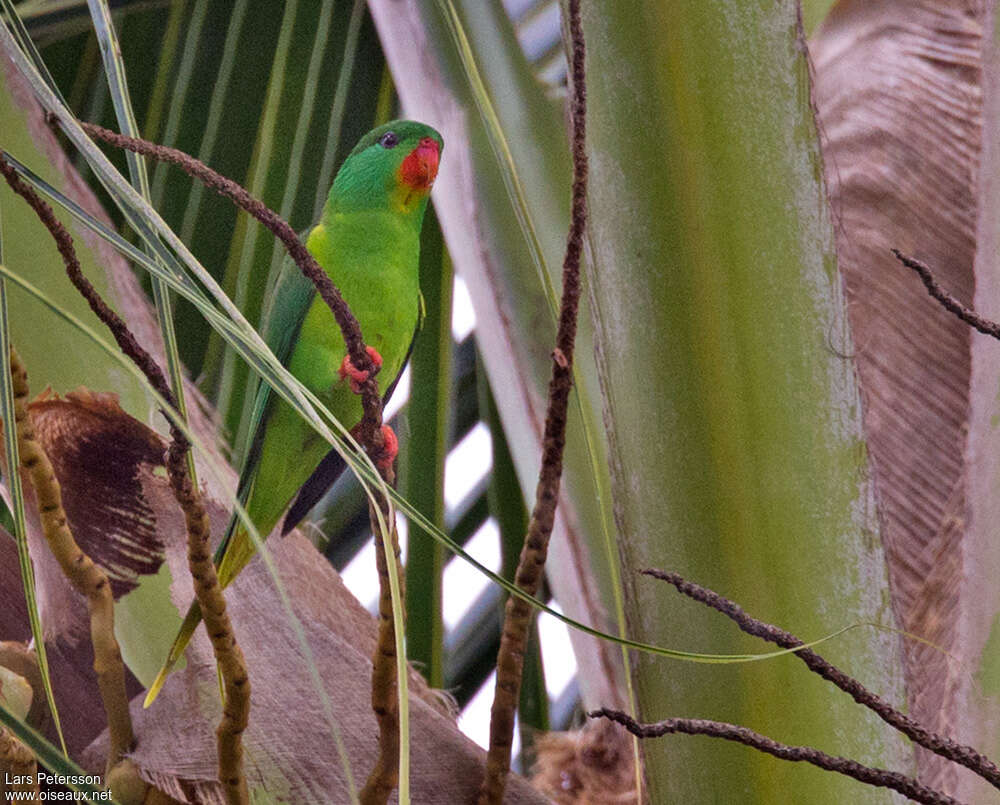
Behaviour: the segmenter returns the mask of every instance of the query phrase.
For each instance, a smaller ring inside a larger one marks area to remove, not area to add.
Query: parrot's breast
[[[366,212],[334,215],[311,234],[307,246],[337,286],[358,322],[366,345],[374,347],[384,359],[378,377],[380,388],[384,394],[401,369],[417,325],[419,310],[419,233],[410,218],[387,212]],[[349,428],[361,418],[360,402],[337,373],[347,351],[339,327],[325,303],[317,296],[313,301],[303,323],[300,337],[289,369],[326,403],[341,409],[349,419],[341,421]]]

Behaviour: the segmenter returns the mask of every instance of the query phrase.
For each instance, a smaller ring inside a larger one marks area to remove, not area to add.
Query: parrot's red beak
[[[404,160],[400,167],[400,178],[402,183],[415,190],[426,191],[430,189],[436,177],[438,171],[440,151],[437,141],[430,137],[424,137],[417,146]]]

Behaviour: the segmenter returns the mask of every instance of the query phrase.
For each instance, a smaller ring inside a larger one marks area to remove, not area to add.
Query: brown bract
[[[164,560],[164,546],[156,533],[154,513],[141,493],[140,475],[150,473],[162,463],[165,444],[156,433],[124,412],[118,405],[116,395],[81,389],[62,397],[46,390],[29,405],[29,414],[41,446],[49,456],[61,487],[68,522],[82,550],[108,573],[116,599],[137,586],[140,575],[155,574]],[[88,635],[89,625],[81,598],[73,591],[44,544],[30,485],[24,484],[27,500],[28,536],[37,575],[40,609],[47,636],[64,641],[71,648]],[[15,625],[10,634],[20,634]]]
[[[28,407],[37,438],[50,459],[61,488],[68,523],[83,551],[109,574],[116,599],[138,585],[140,575],[156,573],[166,556],[155,529],[155,514],[141,491],[140,476],[151,475],[156,464],[162,463],[163,443],[155,433],[120,409],[115,395],[79,390],[63,398],[46,391]],[[66,578],[44,540],[31,485],[24,482],[28,540],[36,577],[36,587],[56,699],[70,752],[80,751],[105,727],[105,714],[97,692],[87,604]],[[21,600],[0,617],[1,634],[20,637],[28,634],[27,622],[13,541],[5,534],[0,536],[5,549],[0,555],[3,578],[12,577],[6,588]],[[142,686],[128,673],[126,687],[130,696],[138,694]]]
[[[136,587],[138,576],[157,572],[163,560],[163,544],[156,534],[154,513],[141,493],[139,474],[163,463],[164,443],[157,434],[122,411],[114,394],[77,390],[61,398],[47,390],[30,405],[30,414],[38,437],[47,454],[52,457],[53,467],[63,489],[64,505],[76,539],[82,550],[102,566],[108,574],[116,598]]]

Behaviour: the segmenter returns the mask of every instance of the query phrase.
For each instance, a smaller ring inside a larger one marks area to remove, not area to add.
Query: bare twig
[[[398,784],[399,744],[398,688],[395,635],[396,624],[393,617],[391,591],[387,559],[378,518],[374,506],[370,505],[370,520],[376,551],[376,563],[380,586],[379,605],[379,627],[373,662],[371,693],[372,707],[379,725],[379,756],[359,796],[361,805],[384,805]],[[397,531],[386,501],[380,498],[379,503],[383,520],[390,532],[390,541],[398,569],[401,563]],[[382,471],[385,482],[391,484],[394,479],[391,468]],[[402,599],[404,578],[399,573],[400,594]]]
[[[571,218],[562,276],[562,296],[555,347],[552,354],[552,371],[543,441],[542,460],[536,491],[536,500],[515,577],[515,584],[530,595],[536,593],[541,580],[554,521],[561,479],[568,401],[572,385],[572,368],[580,290],[580,263],[587,212],[586,200],[588,168],[585,146],[586,105],[585,50],[579,0],[569,0],[567,17],[571,46],[571,86],[573,180]],[[512,596],[507,600],[504,625],[498,657],[495,696],[491,711],[490,738],[485,774],[478,798],[479,805],[500,805],[510,765],[514,719],[522,682],[523,659],[533,611],[521,598]]]
[[[133,747],[135,741],[125,686],[125,671],[118,643],[114,634],[114,599],[107,575],[79,548],[68,525],[62,502],[61,488],[48,458],[37,439],[28,412],[29,387],[26,370],[13,346],[10,353],[14,398],[14,412],[21,466],[29,475],[35,494],[44,536],[61,569],[76,591],[86,598],[90,615],[90,631],[94,654],[94,669],[108,722],[109,745],[106,773]]]
[[[174,494],[184,513],[188,536],[188,558],[196,595],[224,684],[225,696],[222,719],[216,730],[220,782],[230,803],[247,803],[249,799],[243,766],[242,735],[248,725],[250,702],[250,685],[244,656],[236,640],[226,608],[226,603],[217,575],[210,548],[210,531],[209,520],[198,490],[192,484],[187,469],[186,453],[190,446],[174,437],[168,450],[166,466]]]
[[[905,266],[918,274],[929,294],[941,304],[944,308],[981,333],[1000,340],[1000,325],[980,316],[965,306],[941,287],[936,280],[930,268],[920,261],[905,255],[897,249],[891,249],[893,255]]]
[[[248,793],[242,764],[242,734],[248,722],[250,698],[250,685],[242,652],[236,642],[209,548],[208,519],[199,492],[192,484],[187,469],[186,456],[190,446],[181,429],[168,417],[172,439],[166,461],[172,489],[184,513],[188,529],[188,556],[196,594],[223,679],[226,697],[222,719],[217,729],[220,782],[230,803],[248,803]],[[27,201],[51,234],[64,261],[69,278],[111,333],[122,350],[144,373],[157,391],[176,413],[176,399],[160,368],[152,357],[137,341],[124,322],[107,305],[82,272],[71,237],[45,201],[18,177],[12,166],[0,157],[0,171],[12,189]]]
[[[963,745],[929,730],[923,725],[899,711],[809,648],[803,648],[795,653],[810,669],[848,694],[858,703],[870,709],[887,723],[921,746],[947,759],[964,766],[985,779],[995,787],[1000,788],[1000,769],[988,758],[970,746]],[[804,643],[794,635],[775,626],[756,619],[749,615],[737,604],[713,591],[686,580],[677,574],[653,569],[641,572],[671,584],[681,593],[720,612],[732,620],[746,633],[788,649],[800,647]]]
[[[915,779],[892,771],[866,766],[849,759],[829,755],[813,747],[785,745],[747,728],[727,723],[700,719],[674,718],[651,724],[641,724],[622,712],[605,708],[588,713],[591,718],[603,717],[621,724],[630,732],[640,738],[653,738],[676,733],[714,737],[740,743],[783,760],[809,763],[823,769],[845,775],[871,786],[890,788],[917,802],[927,805],[962,805],[959,801],[943,793],[923,785]]]

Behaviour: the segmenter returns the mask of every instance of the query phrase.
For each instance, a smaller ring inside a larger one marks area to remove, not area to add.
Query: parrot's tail
[[[192,636],[202,619],[199,603],[195,600],[192,604],[172,645],[163,666],[148,691],[143,704],[143,708],[148,708],[157,697],[165,682],[168,675],[182,656]]]
[[[283,523],[282,535],[287,534],[325,493],[346,467],[344,460],[335,450],[331,450],[299,491]],[[253,557],[256,548],[234,513],[225,536],[216,551],[215,558],[218,582],[225,589]],[[157,697],[168,675],[182,656],[192,636],[202,619],[199,603],[194,600],[173,643],[162,667],[148,691],[144,701],[144,707],[148,708]],[[252,484],[240,489],[240,499],[245,505],[250,496]],[[274,527],[274,519],[261,532],[264,537]]]

